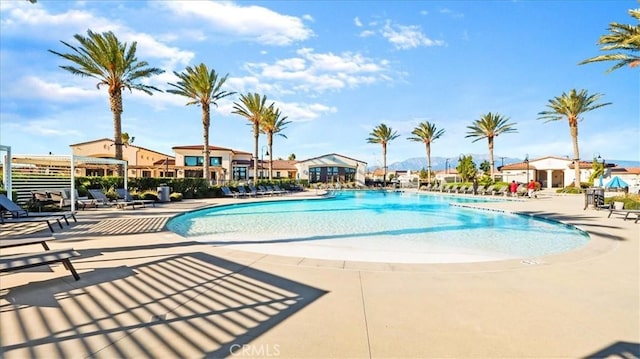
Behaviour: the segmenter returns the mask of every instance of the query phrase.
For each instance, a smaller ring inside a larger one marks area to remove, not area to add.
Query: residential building
[[[128,163],[128,177],[174,177],[174,157],[169,155],[134,145],[130,144],[122,146],[123,157]],[[100,158],[106,158],[111,159],[115,158],[114,139],[103,138],[96,140],[74,144],[70,145],[73,155]],[[114,167],[96,164],[76,168],[75,172],[77,176],[105,176],[112,175],[117,171]]]
[[[297,178],[303,180],[308,180],[308,183],[342,183],[355,182],[356,186],[364,186],[365,182],[366,162],[358,160],[340,154],[332,153],[296,162],[296,166],[298,175]]]

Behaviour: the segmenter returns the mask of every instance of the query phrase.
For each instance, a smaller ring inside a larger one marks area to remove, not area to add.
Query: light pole
[[[448,176],[449,170],[449,160],[451,159],[447,158],[445,160],[445,174],[447,174]]]
[[[600,154],[598,154],[597,160],[601,160],[602,168],[602,170],[599,177],[599,187],[603,187],[603,179],[605,172],[605,159],[600,156]]]
[[[526,164],[526,179],[527,185],[529,182],[529,158],[527,153],[524,161]]]
[[[260,178],[261,180],[263,176],[264,164],[264,157],[265,153],[268,157],[269,154],[267,145],[263,145],[261,149],[260,169]],[[267,148],[266,153],[265,152],[265,148]],[[271,179],[270,176],[269,174],[269,179]]]

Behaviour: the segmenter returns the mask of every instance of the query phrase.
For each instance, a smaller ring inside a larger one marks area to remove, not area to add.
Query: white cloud
[[[239,37],[246,41],[250,41],[270,45],[289,45],[295,42],[305,40],[313,35],[312,30],[306,27],[301,19],[293,16],[283,15],[261,6],[242,6],[226,1],[164,1],[160,3],[171,11],[174,15],[190,19],[192,22],[194,18],[204,19],[208,21],[208,26],[219,32]],[[312,19],[308,14],[302,17],[306,20]],[[202,26],[202,22],[196,21],[198,26]]]
[[[365,30],[361,32],[360,32],[359,36],[364,38],[365,37],[370,37],[375,35],[376,34],[375,31],[369,30]]]
[[[49,101],[70,102],[77,102],[89,98],[100,98],[105,96],[106,90],[102,91],[96,90],[95,86],[84,88],[77,86],[68,86],[57,83],[47,82],[35,76],[29,76],[19,79],[20,86],[13,87],[11,96],[21,98],[36,98],[45,99]]]
[[[362,27],[363,25],[363,24],[359,18],[357,17],[355,18],[354,19],[354,23],[356,27]]]
[[[382,81],[389,81],[383,74],[388,71],[388,62],[383,60],[376,62],[357,53],[345,52],[340,54],[328,53],[315,53],[313,49],[304,48],[297,51],[298,57],[284,59],[271,63],[246,63],[246,69],[253,75],[252,79],[259,82],[270,83],[274,81],[288,81],[288,86],[273,85],[271,89],[286,88],[290,90],[321,93],[330,90],[339,90],[347,87],[354,88],[364,84],[369,84]]]
[[[443,46],[445,41],[437,40],[433,40],[426,36],[421,30],[419,26],[411,25],[409,26],[392,24],[389,20],[381,30],[381,35],[385,38],[397,48],[404,50],[424,46],[428,47],[431,46]]]

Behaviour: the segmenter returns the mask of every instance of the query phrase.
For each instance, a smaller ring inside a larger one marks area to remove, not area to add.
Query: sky
[[[388,143],[387,164],[427,155],[424,144],[407,140],[418,123],[428,121],[446,133],[432,143],[432,156],[457,158],[462,154],[488,154],[487,139],[465,138],[469,126],[489,111],[509,118],[518,132],[497,136],[493,155],[533,159],[547,156],[574,157],[567,120],[546,122],[537,115],[546,110],[549,100],[575,89],[602,94],[600,101],[613,103],[584,114],[579,125],[580,158],[589,160],[598,155],[605,159],[640,160],[640,68],[622,68],[607,74],[610,62],[577,65],[582,60],[602,54],[597,42],[611,23],[636,24],[627,10],[640,7],[638,1],[185,1],[103,1],[3,0],[0,4],[0,144],[12,147],[13,154],[71,154],[69,145],[113,136],[113,120],[105,87],[97,89],[95,79],[76,76],[59,67],[72,64],[47,50],[71,52],[61,41],[78,46],[73,35],[111,31],[124,43],[137,43],[137,59],[166,72],[144,81],[164,91],[177,81],[175,74],[202,63],[228,79],[222,89],[237,93],[219,101],[211,112],[210,145],[252,152],[254,140],[249,120],[231,112],[241,94],[258,93],[274,104],[290,122],[273,142],[273,159],[295,156],[298,160],[336,153],[368,162],[369,166],[382,165],[382,146],[366,142],[373,129],[384,122],[401,136]],[[186,106],[187,98],[165,92],[152,94],[123,91],[122,131],[136,138],[133,144],[173,156],[172,147],[204,143],[200,106]],[[260,156],[264,152],[265,136],[260,137]]]

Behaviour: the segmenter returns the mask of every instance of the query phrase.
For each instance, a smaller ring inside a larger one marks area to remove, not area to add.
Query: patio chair
[[[237,198],[240,194],[240,192],[232,192],[230,188],[226,186],[222,186],[221,189],[223,193],[226,197],[230,197]]]
[[[49,196],[55,203],[60,209],[71,206],[71,189],[67,188],[63,189],[49,192]],[[87,198],[89,197],[80,197],[78,191],[74,189],[74,196],[76,204],[76,208],[79,208],[83,210],[88,206],[93,207],[97,207],[97,203],[92,199]]]
[[[68,226],[69,223],[68,218],[72,218],[76,223],[77,221],[74,212],[69,211],[63,212],[30,212],[27,210],[22,208],[3,194],[0,194],[0,208],[4,212],[8,212],[13,219],[26,218],[33,218],[56,217],[65,221]],[[50,229],[53,230],[50,225]]]
[[[249,185],[249,189],[251,194],[255,197],[259,196],[257,195],[264,196],[265,194],[266,193],[261,190],[258,190],[255,186],[251,185]]]
[[[239,185],[237,188],[237,189],[240,194],[241,195],[245,197],[255,197],[258,195],[252,191],[247,191],[245,187],[243,185]]]
[[[0,215],[0,224],[23,223],[45,223],[48,227],[51,232],[55,232],[51,221],[57,222],[59,226],[62,230],[63,226],[61,221],[61,217],[26,217],[10,218],[6,218],[2,215]]]
[[[119,198],[124,200],[125,202],[142,205],[144,207],[146,207],[146,204],[151,204],[154,208],[155,206],[155,201],[150,199],[134,199],[127,189],[123,188],[119,188],[115,190],[118,194]]]
[[[96,205],[113,206],[114,204],[101,190],[97,189],[89,189],[88,191],[90,196],[92,197],[96,204]]]

